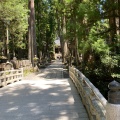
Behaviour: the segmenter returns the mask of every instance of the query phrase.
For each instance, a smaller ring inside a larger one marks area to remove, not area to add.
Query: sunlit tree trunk
[[[32,60],[32,54],[31,51],[32,53],[31,42],[31,24],[30,20],[31,22],[30,12],[29,12],[28,25],[29,23],[28,30],[28,58],[31,62]],[[31,1],[29,0],[28,6],[29,10],[30,8]]]
[[[68,46],[67,41],[65,37],[66,33],[66,19],[64,14],[63,16],[63,22],[62,20],[63,24],[62,28],[63,30],[63,43],[62,41],[63,47],[63,60],[64,64],[66,61],[66,57],[68,53],[68,48],[67,44]]]
[[[72,18],[72,22],[73,22],[75,27],[73,28],[74,30],[73,29],[74,35],[74,40],[73,38],[74,44],[75,58],[75,62],[78,67],[79,60],[79,56],[78,47],[78,41],[77,28],[77,24],[79,24],[79,20],[77,18],[77,9],[79,2],[80,1],[76,0],[74,2],[73,9]]]
[[[68,42],[65,37],[66,33],[66,19],[65,12],[63,12],[61,16],[61,23],[62,21],[61,26],[61,41],[62,49],[63,63],[67,62],[66,61],[66,58],[68,54],[68,46],[67,42]],[[65,5],[65,1],[63,0],[61,0],[61,3],[64,7]]]
[[[29,48],[28,51],[29,49],[28,54],[29,58],[31,61],[33,65],[34,60],[33,62],[34,55],[36,55],[37,54],[36,41],[35,24],[35,17],[34,4],[34,0],[29,0],[29,7],[30,11],[29,16],[30,14],[29,18],[29,22],[28,20],[29,24],[29,29],[28,27],[29,33],[28,31],[29,37],[29,46],[28,46]]]

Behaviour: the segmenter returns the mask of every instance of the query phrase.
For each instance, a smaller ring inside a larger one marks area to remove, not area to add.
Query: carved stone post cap
[[[108,86],[109,89],[115,91],[120,90],[120,83],[114,80],[115,81],[110,82]]]
[[[113,82],[112,80],[111,84],[110,82],[108,86],[110,90],[108,93],[108,102],[114,104],[120,104],[120,83],[119,83],[114,80]]]

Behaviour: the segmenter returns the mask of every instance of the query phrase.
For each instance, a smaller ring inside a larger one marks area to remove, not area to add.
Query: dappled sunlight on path
[[[31,77],[31,75],[27,77],[22,81],[11,84],[6,87],[0,89],[0,117],[1,120],[88,120],[88,117],[85,109],[78,94],[76,89],[73,84],[69,78],[64,78],[63,67],[62,63],[60,62],[55,62],[49,66],[41,72],[36,75],[33,74]]]

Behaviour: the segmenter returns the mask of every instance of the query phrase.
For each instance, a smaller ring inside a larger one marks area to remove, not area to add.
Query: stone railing
[[[106,111],[105,109],[106,103],[107,101],[95,86],[83,75],[80,71],[73,67],[69,67],[69,73],[70,77],[73,81],[75,85],[76,86],[78,91],[81,96],[82,101],[87,110],[90,120],[105,120],[105,115]]]
[[[4,87],[5,86],[10,83],[12,83],[16,81],[22,80],[23,78],[23,68],[21,68],[19,69],[13,70],[9,70],[0,72],[0,86]]]
[[[120,120],[120,83],[119,83],[115,81],[111,82],[108,86],[110,90],[108,94],[108,101],[107,101],[95,86],[90,82],[88,78],[87,78],[77,69],[73,67],[69,67],[69,75],[70,77],[73,81],[81,97],[83,103],[86,108],[87,111],[89,116],[90,120]]]

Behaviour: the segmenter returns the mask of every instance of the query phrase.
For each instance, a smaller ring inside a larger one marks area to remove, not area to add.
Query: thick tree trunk
[[[63,16],[59,16],[59,14],[58,10],[56,10],[57,20],[58,30],[58,34],[60,41],[61,50],[62,56],[62,60],[63,58],[63,40],[62,31],[61,27],[62,27],[60,23],[60,18],[62,21],[61,17]]]
[[[116,11],[114,7],[112,5],[111,12],[109,14],[110,18],[109,19],[109,23],[111,30],[112,28],[110,35],[111,35],[110,38],[110,43],[113,45],[115,42],[116,28],[116,14],[115,16]],[[115,4],[115,0],[110,0],[109,4],[110,3],[111,4]]]
[[[110,18],[109,19],[109,23],[111,30],[110,34],[110,38],[109,43],[110,41],[111,46],[114,46],[113,49],[114,52],[117,53],[119,48],[116,46],[116,41],[117,43],[119,38],[115,37],[120,35],[120,16],[119,18],[120,14],[120,5],[119,7],[120,3],[120,0],[110,0],[109,2],[115,6],[112,6],[111,12],[109,14]]]
[[[28,25],[29,23],[28,30],[28,58],[32,63],[32,54],[31,41],[31,19],[30,14],[29,12]],[[29,10],[30,8],[31,1],[29,0],[28,6]]]
[[[78,40],[76,35],[75,42],[75,59],[77,67],[79,63],[79,58],[78,45]]]
[[[62,33],[63,39],[62,43],[63,49],[63,63],[67,62],[66,61],[66,58],[68,54],[68,48],[67,44],[68,46],[67,41],[65,38],[66,32],[66,18],[64,14],[63,16],[63,22],[62,20],[63,24],[62,28],[63,32],[63,35]]]
[[[59,33],[58,31],[59,34],[61,47],[62,57],[62,62],[65,63],[66,61],[66,57],[68,54],[68,48],[67,44],[68,46],[67,41],[65,37],[66,33],[66,18],[65,13],[60,13],[60,18],[57,17],[58,21],[58,29]],[[65,5],[65,0],[59,0],[58,2],[62,4],[64,7]]]
[[[72,20],[75,26],[74,33],[75,37],[74,35],[75,40],[74,38],[74,42],[75,48],[74,46],[75,54],[75,59],[76,65],[77,67],[79,62],[79,58],[78,45],[78,41],[77,28],[77,23],[79,23],[79,19],[78,21],[76,14],[77,16],[77,11],[76,10],[78,9],[76,9],[79,3],[79,1],[77,0],[78,1],[75,0],[75,3],[73,11]]]
[[[38,54],[37,53],[36,40],[35,26],[35,17],[34,4],[34,0],[29,0],[29,6],[30,12],[29,16],[30,14],[29,21],[29,29],[28,27],[29,33],[28,31],[29,37],[29,46],[28,46],[29,48],[28,51],[29,49],[28,54],[29,58],[31,61],[33,65],[34,60],[33,62],[34,55]]]

